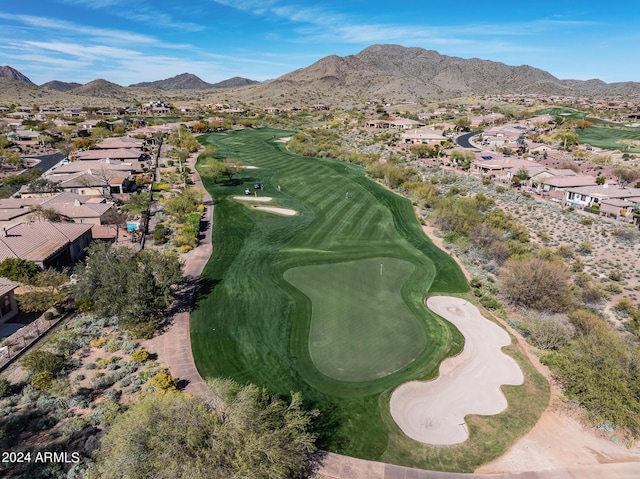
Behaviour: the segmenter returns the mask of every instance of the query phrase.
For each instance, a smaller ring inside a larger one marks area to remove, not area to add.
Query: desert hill
[[[213,85],[204,81],[194,74],[188,73],[183,73],[167,79],[150,82],[143,82],[130,85],[128,87],[135,88],[145,87],[158,88],[164,90],[195,90],[208,89],[213,87]]]
[[[193,74],[186,73],[160,81],[140,83],[125,87],[103,80],[98,80],[67,90],[69,84],[62,82],[49,82],[42,88],[34,86],[27,77],[11,67],[0,67],[0,80],[5,88],[0,89],[0,102],[31,102],[36,98],[42,102],[54,100],[70,104],[85,103],[104,103],[105,98],[127,101],[164,97],[185,100],[204,95],[209,100],[234,99],[240,101],[254,102],[257,106],[320,103],[350,107],[370,99],[413,102],[434,101],[485,94],[490,95],[522,94],[529,95],[598,96],[640,98],[640,83],[634,82],[606,83],[600,80],[562,80],[543,70],[526,65],[514,66],[477,58],[466,59],[444,55],[433,50],[395,45],[373,45],[356,54],[342,57],[330,55],[305,68],[299,69],[268,82],[260,83],[244,78],[236,77],[214,84],[207,83]]]
[[[34,83],[26,76],[17,70],[9,66],[0,66],[0,77],[3,78],[8,78],[8,79],[22,82],[30,84]]]
[[[260,83],[260,82],[253,80],[237,76],[232,78],[213,84],[213,87],[218,88],[237,88]]]
[[[237,92],[247,100],[256,100],[260,98],[273,101],[313,99],[334,104],[344,102],[383,98],[398,101],[439,100],[481,94],[527,94],[584,96],[603,95],[617,95],[640,96],[640,83],[632,82],[608,84],[598,80],[581,81],[577,80],[561,80],[543,70],[526,65],[510,66],[503,63],[474,58],[466,59],[442,55],[436,51],[392,45],[373,45],[355,55],[341,57],[334,55],[328,56],[309,66],[284,75],[267,84],[255,85]]]
[[[65,82],[54,80],[40,85],[41,88],[45,88],[56,91],[63,92],[69,91],[75,88],[82,86],[80,83],[70,82]]]

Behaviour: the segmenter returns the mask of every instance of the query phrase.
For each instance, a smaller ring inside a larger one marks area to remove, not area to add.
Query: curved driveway
[[[473,132],[469,133],[466,133],[455,138],[456,143],[462,148],[478,150],[478,149],[475,145],[471,143],[470,139],[478,134],[477,132]]]

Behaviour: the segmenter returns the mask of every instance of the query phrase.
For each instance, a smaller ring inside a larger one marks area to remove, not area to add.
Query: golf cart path
[[[180,312],[176,313],[163,332],[144,344],[148,349],[157,353],[160,363],[167,367],[171,375],[179,380],[179,385],[185,392],[196,395],[204,391],[206,386],[196,367],[192,353],[190,338],[190,313],[189,308],[193,291],[198,279],[209,259],[212,252],[212,240],[213,202],[211,197],[203,186],[199,175],[195,168],[198,152],[190,156],[186,164],[193,173],[194,186],[202,190],[205,209],[203,213],[203,222],[206,227],[201,232],[202,236],[197,247],[180,257],[184,262],[184,275],[190,287],[190,291],[183,300],[185,304],[180,308]]]

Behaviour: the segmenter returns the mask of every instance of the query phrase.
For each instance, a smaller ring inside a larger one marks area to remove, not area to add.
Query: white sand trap
[[[507,408],[507,401],[500,389],[500,385],[521,385],[524,380],[522,372],[515,360],[501,352],[502,347],[510,344],[511,340],[507,332],[481,315],[477,308],[463,299],[453,297],[440,296],[428,298],[427,305],[432,311],[454,324],[465,337],[464,350],[456,357],[448,358],[441,363],[438,378],[428,382],[412,381],[401,385],[393,393],[390,400],[391,416],[407,436],[422,443],[438,445],[456,444],[464,442],[469,436],[463,418],[468,414],[495,415]]]
[[[266,211],[273,213],[289,216],[293,216],[298,214],[296,210],[289,209],[276,207],[260,206],[254,206],[254,208],[259,210]]]
[[[259,169],[259,167],[255,166],[246,165],[242,167],[245,169],[247,169],[251,170],[255,169]]]
[[[249,201],[268,202],[270,201],[274,198],[270,197],[265,197],[249,195],[245,195],[247,196],[236,196],[232,197],[236,200],[245,201]]]

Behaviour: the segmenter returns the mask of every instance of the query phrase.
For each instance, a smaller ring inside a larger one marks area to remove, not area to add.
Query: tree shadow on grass
[[[172,304],[162,314],[158,319],[156,327],[156,334],[162,334],[173,322],[175,315],[182,313],[188,313],[193,309],[199,307],[201,303],[221,281],[220,279],[214,279],[204,276],[198,277],[200,278],[189,277],[175,293],[175,298]]]

